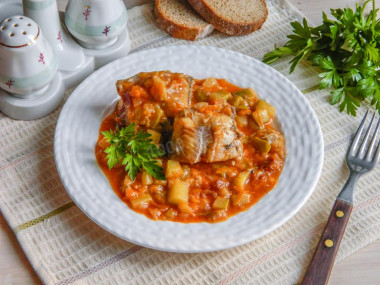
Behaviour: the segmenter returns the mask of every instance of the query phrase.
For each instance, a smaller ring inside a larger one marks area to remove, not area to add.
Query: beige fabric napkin
[[[247,284],[294,284],[299,280],[310,259],[333,202],[348,175],[344,160],[349,141],[363,114],[362,109],[356,119],[338,112],[336,107],[328,104],[328,91],[317,90],[318,76],[314,69],[305,65],[300,66],[292,76],[287,75],[289,66],[284,60],[272,66],[285,75],[301,89],[317,114],[324,135],[325,153],[322,175],[313,194],[299,213],[277,230],[258,240],[229,250],[199,254],[181,254],[162,252],[140,247],[122,240],[110,234],[95,224],[77,208],[66,193],[56,171],[53,153],[53,136],[60,109],[45,118],[31,122],[15,121],[0,114],[0,209],[15,233],[32,265],[45,284],[93,284],[97,283],[116,284],[193,284]],[[355,207],[338,255],[340,260],[380,237],[380,166],[375,171],[362,178],[357,187]],[[272,49],[274,44],[284,44],[287,34],[291,33],[290,21],[298,19],[298,15],[286,4],[279,0],[268,1],[269,18],[260,31],[244,37],[229,37],[217,32],[205,39],[192,44],[211,45],[234,50],[261,59],[264,53]],[[190,44],[189,42],[173,39],[155,26],[152,14],[152,5],[149,4],[129,10],[129,28],[133,53],[142,49],[172,44]],[[68,90],[66,98],[71,94]]]

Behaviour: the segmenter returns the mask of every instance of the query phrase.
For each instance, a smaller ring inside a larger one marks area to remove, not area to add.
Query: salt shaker
[[[54,78],[57,70],[57,59],[50,45],[44,37],[40,27],[32,20],[24,16],[15,16],[4,19],[0,24],[0,88],[16,96],[28,98],[42,92]]]

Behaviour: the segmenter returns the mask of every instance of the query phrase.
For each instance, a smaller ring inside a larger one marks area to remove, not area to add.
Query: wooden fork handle
[[[314,285],[327,284],[333,267],[335,258],[337,253],[347,224],[353,207],[353,205],[342,200],[337,199],[333,207],[326,225],[311,262],[302,282],[301,285]]]

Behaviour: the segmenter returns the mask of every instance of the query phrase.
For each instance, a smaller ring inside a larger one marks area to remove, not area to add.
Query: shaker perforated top
[[[7,18],[0,23],[0,45],[12,48],[18,48],[30,45],[34,43],[37,39],[39,35],[40,31],[38,25],[34,21],[27,17],[23,16],[13,16],[8,18]]]

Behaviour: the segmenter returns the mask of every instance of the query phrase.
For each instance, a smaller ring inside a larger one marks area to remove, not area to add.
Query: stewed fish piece
[[[242,135],[238,130],[233,116],[229,116],[223,113],[217,112],[208,113],[210,112],[203,113],[193,109],[187,109],[175,116],[172,142],[174,146],[174,152],[171,157],[182,162],[195,163],[202,161],[205,162],[212,162],[225,161],[231,159],[240,157],[242,155],[243,145],[240,139]]]
[[[116,82],[117,91],[122,100],[119,104],[117,110],[119,114],[119,122],[126,124],[131,123],[135,123],[153,129],[160,129],[163,122],[167,121],[167,117],[172,117],[186,108],[190,107],[192,90],[192,77],[179,73],[172,73],[168,71],[158,71],[160,72],[140,73],[128,79],[120,80]]]

